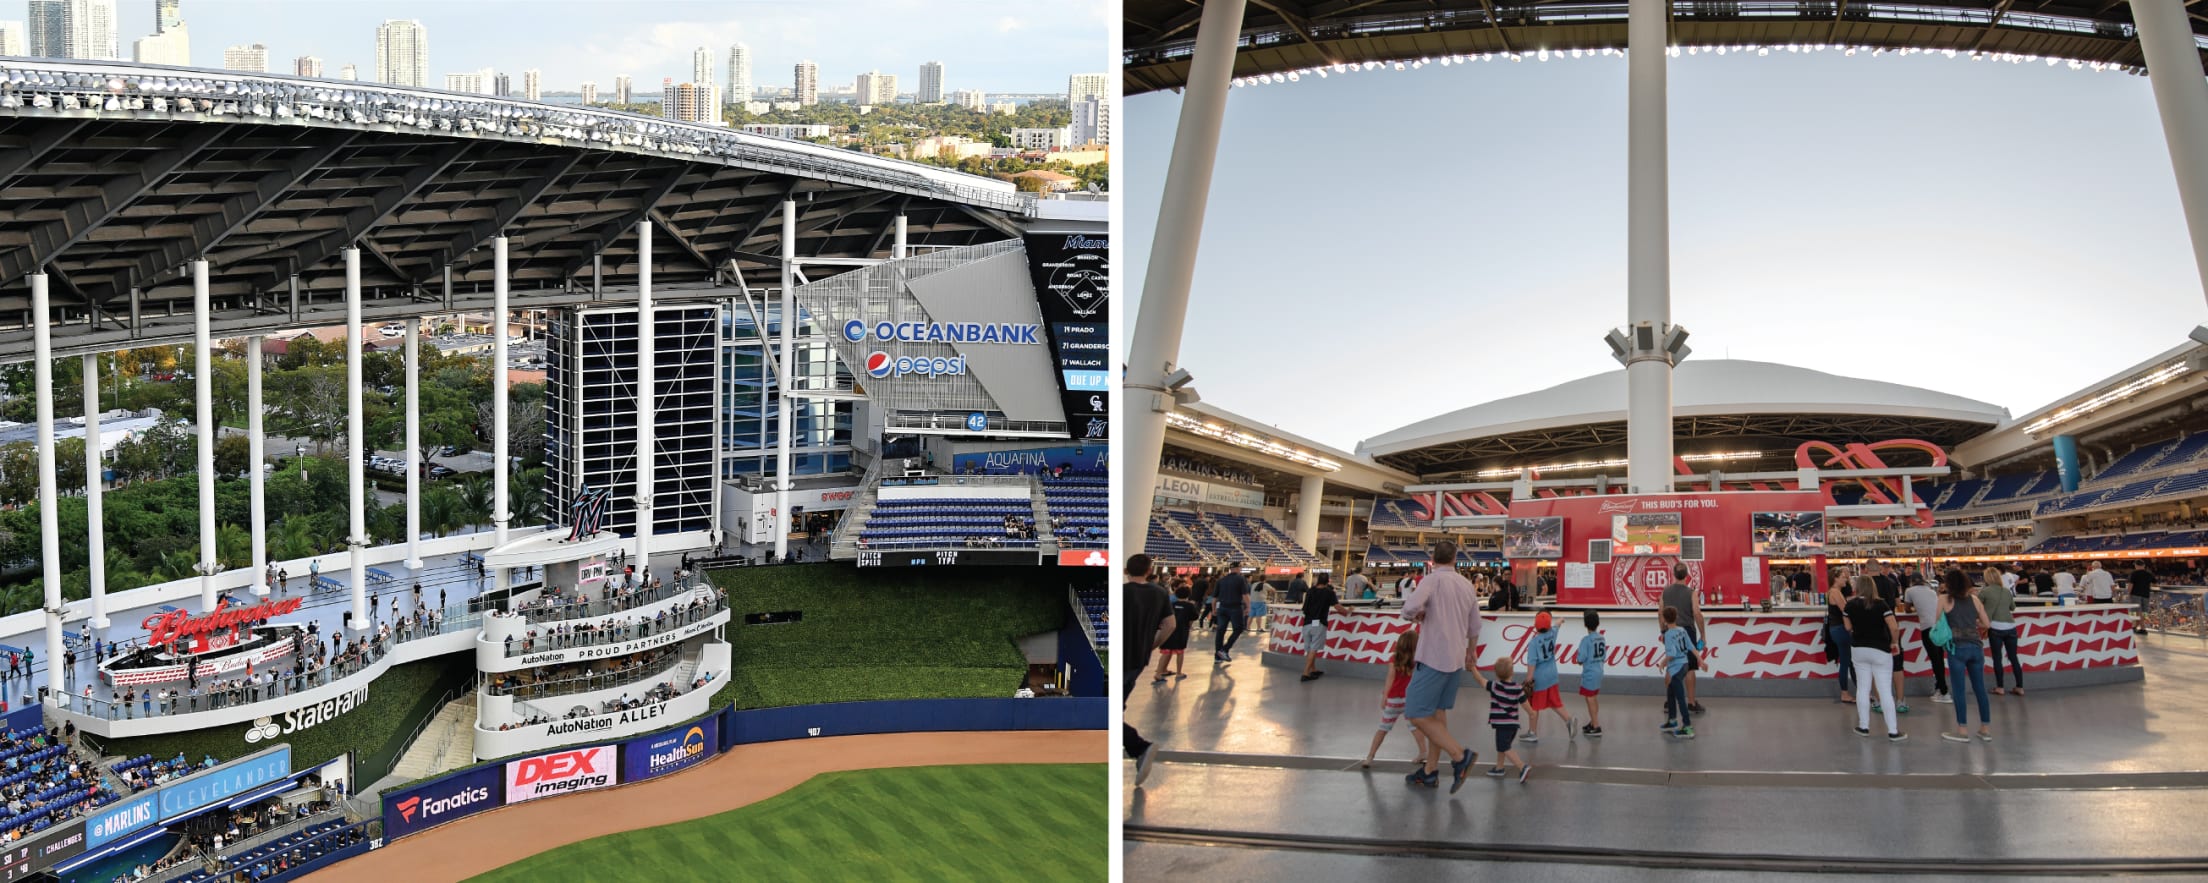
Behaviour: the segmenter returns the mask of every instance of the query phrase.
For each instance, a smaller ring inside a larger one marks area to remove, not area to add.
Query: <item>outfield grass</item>
[[[687,822],[596,838],[556,849],[474,878],[479,881],[608,880],[667,881],[753,879],[786,881],[983,880],[1024,881],[1104,880],[1108,872],[1107,768],[1100,764],[1013,764],[898,768],[826,773],[761,803]]]
[[[714,699],[742,709],[878,699],[1008,697],[1021,685],[1027,665],[1015,642],[1021,636],[1059,629],[1067,612],[1066,587],[1056,568],[857,568],[846,563],[731,569],[711,572],[713,580],[728,591],[731,605],[732,678]],[[800,622],[743,626],[744,614],[802,611]]]

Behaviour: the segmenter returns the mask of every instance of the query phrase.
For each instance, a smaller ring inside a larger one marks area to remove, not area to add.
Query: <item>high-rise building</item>
[[[321,58],[309,55],[296,58],[294,62],[294,75],[302,77],[319,78],[324,76],[324,66]]]
[[[257,43],[246,46],[231,46],[225,48],[223,67],[227,70],[268,73],[266,45]]]
[[[497,73],[494,78],[492,94],[498,97],[509,97],[511,93],[510,75],[503,73]]]
[[[28,0],[27,42],[29,54],[34,57],[53,58],[66,58],[66,0]]]
[[[593,82],[583,82],[580,87],[580,91],[582,103],[586,105],[594,104],[598,102],[598,92],[597,85]]]
[[[988,108],[987,96],[985,92],[980,90],[961,90],[954,93],[953,101],[957,106],[979,112],[987,112]]]
[[[417,20],[387,20],[377,28],[377,77],[379,82],[400,86],[421,87],[426,81],[428,54],[426,30]]]
[[[26,52],[26,26],[23,20],[0,20],[0,55],[11,56],[23,56]]]
[[[742,42],[730,46],[728,58],[728,77],[724,99],[730,103],[741,105],[751,100],[753,92],[751,63],[748,46]]]
[[[916,101],[921,104],[932,104],[944,102],[944,64],[938,61],[928,61],[920,65],[919,80]]]
[[[1087,145],[1109,145],[1110,114],[1108,102],[1100,99],[1090,99],[1072,105],[1071,144],[1076,146]]]
[[[529,69],[523,72],[524,93],[523,97],[530,101],[541,101],[541,72],[537,69]]]
[[[133,42],[132,59],[138,63],[182,66],[190,66],[188,25],[180,23],[161,33],[141,38]]]
[[[155,6],[156,20],[155,34],[163,34],[183,24],[180,6],[181,0],[156,0]]]
[[[682,83],[672,86],[663,96],[663,109],[668,117],[680,121],[711,124],[721,124],[719,85],[711,83]]]
[[[118,58],[117,26],[115,0],[28,0],[27,47],[31,55],[39,57],[105,60]]]
[[[870,71],[857,76],[854,89],[855,101],[863,105],[886,105],[895,103],[897,92],[896,77],[875,71]]]
[[[347,64],[340,68],[339,79],[349,81],[358,81],[358,76],[357,65]]]
[[[816,64],[808,59],[797,63],[794,67],[794,96],[801,106],[816,104],[818,99],[818,69]]]
[[[689,82],[696,84],[711,84],[716,83],[718,79],[714,74],[713,54],[708,47],[700,46],[693,51],[693,75]]]
[[[1067,100],[1070,106],[1089,99],[1108,100],[1108,86],[1106,75],[1101,73],[1077,74],[1070,76]]]
[[[627,75],[617,75],[615,82],[615,103],[626,105],[631,103],[632,93],[632,84],[631,77]]]
[[[446,74],[444,87],[447,91],[488,95],[492,94],[496,86],[496,72],[489,67],[465,73]]]

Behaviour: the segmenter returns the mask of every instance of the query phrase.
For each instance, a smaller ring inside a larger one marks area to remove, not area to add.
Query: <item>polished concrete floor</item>
[[[1125,873],[1128,880],[1263,880],[1272,883],[1333,883],[1347,880],[1382,881],[1506,880],[1512,883],[1833,883],[1837,881],[1891,881],[1897,878],[1890,873],[1790,873],[1761,871],[1685,870],[1547,862],[1458,860],[1443,861],[1413,857],[1316,854],[1302,851],[1258,849],[1220,849],[1172,844],[1130,843],[1125,850]],[[1910,874],[1911,883],[1954,883],[1983,877]],[[2101,875],[2033,876],[2036,881],[2107,879]]]
[[[1397,725],[1372,772],[1357,769],[1377,724],[1381,688],[1373,681],[1334,678],[1302,683],[1296,670],[1263,666],[1248,652],[1223,667],[1202,656],[1188,660],[1187,677],[1152,687],[1146,674],[1127,705],[1127,720],[1161,745],[1160,763],[1144,788],[1125,790],[1128,873],[1201,873],[1224,879],[1330,879],[1428,874],[1566,879],[1728,880],[1750,873],[1994,874],[2123,872],[2208,875],[2208,840],[2164,822],[2194,817],[2208,796],[2208,646],[2197,639],[2150,636],[2143,640],[2144,680],[1992,698],[1996,741],[1955,744],[1937,738],[1954,720],[1952,706],[1919,700],[1901,720],[1911,740],[1897,744],[1854,736],[1854,707],[1810,699],[1710,699],[1692,742],[1658,734],[1662,703],[1654,697],[1611,697],[1602,704],[1605,738],[1570,740],[1550,719],[1546,738],[1518,749],[1536,765],[1528,784],[1476,775],[1459,794],[1405,786],[1401,773],[1413,749],[1407,724]],[[1493,738],[1473,693],[1459,701],[1457,737],[1491,760]],[[1585,717],[1578,696],[1568,696],[1570,710]]]

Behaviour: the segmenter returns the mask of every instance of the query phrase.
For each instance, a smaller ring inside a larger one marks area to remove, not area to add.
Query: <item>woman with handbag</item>
[[[1978,706],[1980,721],[1978,737],[1987,742],[1994,741],[1990,729],[1990,705],[1985,683],[1983,650],[1988,617],[1976,589],[1959,569],[1950,569],[1941,575],[1942,593],[1940,606],[1948,642],[1947,660],[1950,668],[1950,685],[1960,694],[1966,675]],[[1941,734],[1946,741],[1968,743],[1971,739],[1968,730],[1968,702],[1959,697],[1953,704],[1957,723],[1955,732]],[[1935,633],[1930,638],[1944,637]]]

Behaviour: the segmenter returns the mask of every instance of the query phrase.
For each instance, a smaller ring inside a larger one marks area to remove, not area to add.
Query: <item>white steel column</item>
[[[1323,475],[1303,477],[1298,503],[1294,537],[1295,542],[1305,550],[1316,552],[1325,480]]]
[[[1662,346],[1670,321],[1668,245],[1668,145],[1667,124],[1668,0],[1629,0],[1628,42],[1629,46],[1628,313],[1626,333],[1631,338],[1644,323],[1650,326],[1656,347],[1633,350],[1627,365],[1628,401],[1628,484],[1636,493],[1668,493],[1672,486],[1672,363]]]
[[[2208,82],[2203,79],[2195,37],[2183,0],[2131,0],[2130,4],[2173,167],[2181,203],[2187,222],[2198,274],[2203,284],[2208,286]]]
[[[422,564],[419,552],[419,540],[421,532],[421,479],[428,462],[420,452],[420,320],[411,318],[405,322],[404,350],[406,393],[405,413],[406,461],[409,465],[406,506],[407,554],[405,565],[418,579]]]
[[[780,375],[777,380],[778,432],[774,532],[774,552],[776,560],[785,560],[788,553],[787,541],[790,527],[789,500],[791,485],[792,435],[795,380],[795,367],[793,363],[794,336],[797,323],[797,312],[794,295],[796,248],[796,202],[786,199],[783,204],[781,244],[782,250],[779,357]]]
[[[369,630],[369,603],[366,590],[365,546],[367,542],[365,513],[366,499],[365,445],[363,403],[362,339],[360,252],[357,247],[344,248],[347,343],[345,352],[347,371],[347,434],[350,520],[348,536],[352,605],[348,626],[355,631]]]
[[[213,611],[218,603],[218,594],[215,582],[216,562],[215,474],[214,463],[215,432],[211,380],[211,311],[207,262],[202,259],[191,263],[194,291],[194,321],[196,418],[198,465],[198,497],[200,536],[200,586],[203,611]]]
[[[903,259],[909,255],[909,250],[907,230],[907,219],[905,215],[900,214],[895,217],[892,259]]]
[[[633,493],[636,568],[640,573],[649,566],[650,543],[655,526],[652,511],[655,486],[656,354],[656,322],[651,289],[652,222],[647,219],[638,223],[638,262],[637,366],[636,391],[637,415],[635,485]]]
[[[263,398],[263,336],[248,337],[247,345],[248,427],[249,447],[251,536],[253,569],[252,594],[265,597],[269,592],[267,570],[265,482],[266,476],[264,427],[262,410]]]
[[[503,546],[507,543],[510,515],[509,483],[510,453],[508,369],[509,353],[508,317],[509,305],[508,238],[502,235],[493,238],[494,301],[493,332],[494,343],[493,386],[494,418],[493,518],[496,546]],[[494,590],[505,590],[509,585],[508,569],[498,568],[493,572]]]
[[[1245,4],[1242,0],[1209,0],[1204,4],[1158,214],[1142,298],[1125,373],[1122,433],[1124,452],[1114,454],[1120,465],[1123,514],[1117,529],[1128,555],[1143,551],[1166,426],[1164,419],[1175,403],[1165,380],[1175,369]]]
[[[104,466],[101,445],[98,369],[98,355],[84,355],[82,361],[83,389],[86,425],[85,438],[88,559],[88,578],[91,608],[91,628],[106,629],[110,623],[105,604],[103,472]]]
[[[62,622],[63,602],[58,515],[58,481],[53,388],[50,305],[47,273],[30,273],[34,346],[34,383],[41,542],[45,619],[45,651],[49,685],[54,693],[66,698],[68,686],[65,668]]]

